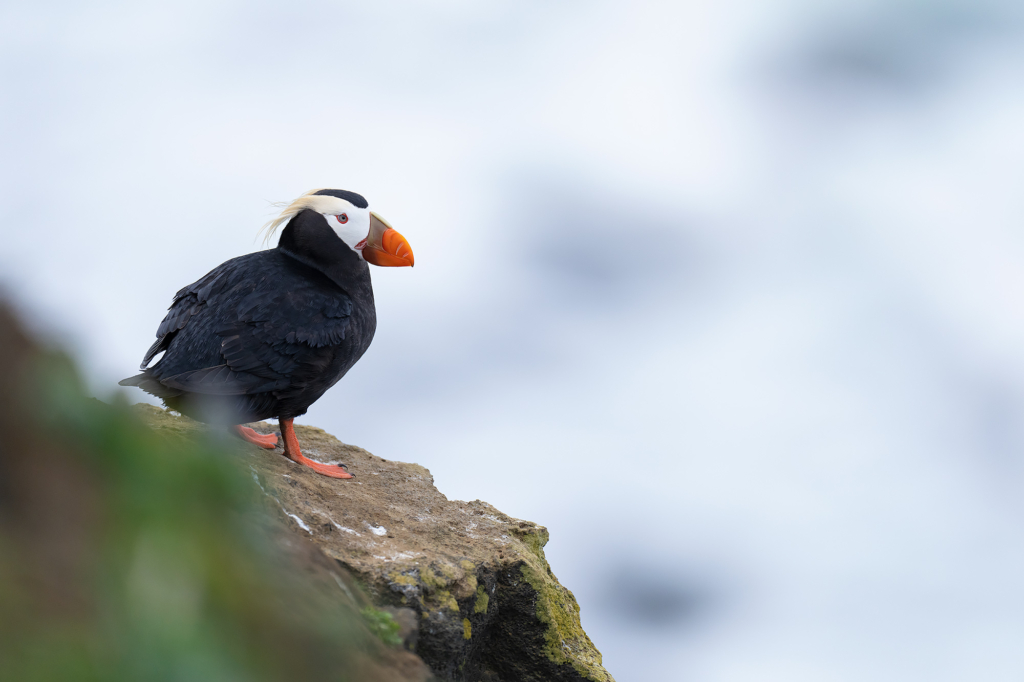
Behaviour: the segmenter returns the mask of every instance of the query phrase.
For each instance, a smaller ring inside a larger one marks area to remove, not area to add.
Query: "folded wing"
[[[299,389],[328,366],[333,354],[332,347],[342,343],[349,328],[353,305],[347,294],[316,271],[296,273],[302,265],[282,260],[289,257],[269,252],[262,252],[230,260],[178,293],[157,332],[157,340],[147,352],[142,363],[143,374],[121,383],[135,385],[163,397],[186,392],[213,395],[240,395],[270,392],[288,392]],[[164,355],[152,368],[148,365],[162,351]]]

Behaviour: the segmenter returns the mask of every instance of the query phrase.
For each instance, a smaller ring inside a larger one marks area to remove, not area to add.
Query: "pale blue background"
[[[423,463],[449,498],[480,499],[551,528],[548,558],[581,603],[583,622],[618,681],[788,681],[1021,680],[1024,672],[1024,16],[1015,2],[704,0],[685,2],[133,2],[6,2],[0,9],[0,283],[39,327],[73,348],[100,397],[135,370],[174,291],[230,257],[256,249],[253,236],[278,202],[323,185],[359,191],[411,241],[417,268],[374,271],[380,323],[376,342],[360,364],[303,418],[383,457]]]

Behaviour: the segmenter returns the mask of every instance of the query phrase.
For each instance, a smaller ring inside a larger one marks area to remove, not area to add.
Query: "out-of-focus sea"
[[[40,329],[74,351],[96,395],[108,399],[136,368],[174,292],[228,258],[260,248],[253,238],[279,202],[324,185],[358,191],[407,238],[416,252],[416,268],[374,270],[379,326],[371,351],[303,419],[386,458],[423,463],[449,498],[480,499],[551,529],[548,557],[558,577],[577,594],[585,627],[618,681],[1020,680],[1024,668],[1024,6],[1007,0],[588,2],[134,2],[0,4],[0,287]]]

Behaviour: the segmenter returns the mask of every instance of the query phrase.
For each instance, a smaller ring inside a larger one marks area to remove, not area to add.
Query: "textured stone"
[[[323,477],[282,457],[280,448],[270,451],[239,442],[235,449],[272,505],[297,535],[310,540],[358,580],[379,607],[412,610],[419,630],[411,633],[408,614],[402,637],[441,679],[515,682],[575,680],[614,681],[601,664],[601,656],[580,625],[579,608],[571,592],[558,583],[543,553],[549,532],[538,524],[509,517],[483,501],[450,501],[434,487],[431,473],[420,465],[384,460],[356,446],[344,444],[319,428],[295,426],[305,455],[325,463],[343,463],[356,479],[339,480]],[[185,435],[201,426],[175,414],[142,405],[139,412],[155,428]],[[274,427],[263,423],[249,425],[269,434]]]

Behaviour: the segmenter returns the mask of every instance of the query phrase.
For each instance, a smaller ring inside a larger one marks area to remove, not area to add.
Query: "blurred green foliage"
[[[0,679],[27,682],[59,680],[191,681],[377,680],[383,641],[396,644],[397,624],[371,607],[360,613],[357,605],[314,584],[270,540],[273,523],[247,468],[243,470],[226,444],[159,434],[145,427],[126,404],[109,405],[85,396],[68,360],[36,350],[18,329],[0,328],[0,457]],[[0,311],[0,326],[13,324],[6,311]]]
[[[362,609],[361,613],[368,626],[369,630],[379,637],[382,642],[391,646],[402,646],[402,639],[399,635],[400,626],[394,619],[391,614],[385,611],[378,610],[371,606],[368,606]]]

